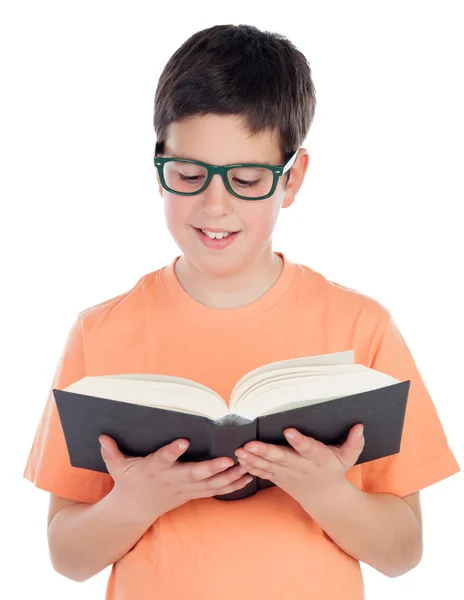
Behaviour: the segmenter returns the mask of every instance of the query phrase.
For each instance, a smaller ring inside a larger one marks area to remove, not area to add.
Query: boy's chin
[[[181,248],[183,255],[179,262],[183,263],[187,272],[197,271],[207,276],[218,278],[231,277],[238,275],[249,268],[253,263],[253,259],[245,255],[241,252],[233,251],[229,248],[227,252],[216,252],[196,248],[194,249],[190,248]]]
[[[213,277],[224,277],[237,275],[245,269],[247,263],[232,254],[228,256],[197,256],[190,261],[194,263],[198,270]]]

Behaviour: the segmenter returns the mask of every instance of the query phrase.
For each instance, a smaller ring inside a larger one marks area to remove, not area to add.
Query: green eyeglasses
[[[278,166],[263,164],[237,164],[218,166],[195,160],[179,158],[154,156],[154,164],[158,171],[159,177],[163,188],[169,192],[180,195],[191,196],[198,194],[204,191],[215,174],[221,175],[227,190],[237,198],[247,200],[263,200],[274,194],[279,178],[291,168],[298,154],[298,149],[284,165]]]

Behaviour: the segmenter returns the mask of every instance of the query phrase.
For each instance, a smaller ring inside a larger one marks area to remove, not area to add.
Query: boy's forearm
[[[310,497],[301,505],[304,509],[339,547],[355,558],[366,563],[389,577],[395,577],[401,575],[415,567],[420,562],[422,555],[422,539],[421,528],[411,507],[399,497],[389,494],[371,494],[362,491],[345,479],[337,490],[332,490],[330,494]]]
[[[85,581],[124,556],[137,542],[158,517],[157,513],[141,516],[140,511],[128,505],[114,488],[109,494],[95,504],[76,504],[63,509],[56,514],[49,526],[48,533],[50,556],[54,569],[62,575],[75,581]]]

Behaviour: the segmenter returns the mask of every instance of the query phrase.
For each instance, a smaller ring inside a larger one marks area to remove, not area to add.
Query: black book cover
[[[364,425],[365,446],[356,464],[382,458],[399,452],[410,381],[404,381],[386,387],[342,397],[308,406],[259,417],[253,421],[233,425],[234,417],[227,417],[219,424],[208,418],[176,411],[145,406],[53,389],[54,395],[72,466],[108,473],[102,457],[98,437],[105,433],[114,439],[122,453],[132,456],[146,456],[178,438],[189,439],[190,445],[178,461],[185,462],[196,462],[223,456],[231,457],[238,464],[234,451],[249,441],[257,440],[277,445],[290,446],[282,431],[291,427],[328,445],[341,444],[345,441],[351,427],[359,422]],[[270,481],[253,476],[252,482],[243,488],[229,494],[214,496],[221,500],[236,500],[249,497],[258,491],[276,485]]]

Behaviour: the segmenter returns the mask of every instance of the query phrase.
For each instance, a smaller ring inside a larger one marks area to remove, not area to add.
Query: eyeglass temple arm
[[[295,161],[298,154],[298,149],[289,160],[286,164],[282,172],[282,174],[283,174],[289,170],[293,165]]]

